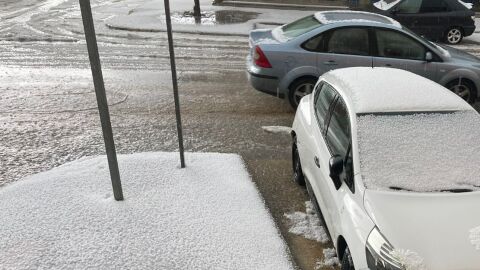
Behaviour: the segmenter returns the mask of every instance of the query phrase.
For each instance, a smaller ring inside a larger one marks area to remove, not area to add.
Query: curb
[[[242,7],[265,8],[289,9],[297,9],[301,10],[310,9],[326,10],[339,9],[349,9],[349,6],[321,5],[315,5],[307,4],[303,5],[297,4],[272,3],[261,2],[239,1],[235,0],[225,0],[215,5],[220,6],[233,6]]]

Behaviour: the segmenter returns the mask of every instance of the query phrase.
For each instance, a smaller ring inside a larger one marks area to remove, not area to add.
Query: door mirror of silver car
[[[344,164],[343,159],[341,156],[337,155],[330,157],[329,164],[330,176],[337,190],[340,188],[341,184],[340,176],[343,171]]]
[[[426,52],[425,59],[427,62],[431,62],[433,60],[433,56],[431,52]]]

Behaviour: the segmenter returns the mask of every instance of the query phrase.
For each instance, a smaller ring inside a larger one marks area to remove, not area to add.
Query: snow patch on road
[[[290,127],[282,126],[262,126],[262,129],[267,132],[269,133],[273,133],[278,134],[278,133],[282,134],[286,134],[290,135],[290,134],[292,130]]]
[[[318,270],[326,268],[334,268],[338,266],[340,266],[340,262],[338,258],[337,257],[336,250],[333,248],[327,248],[323,250],[324,258],[321,260],[316,262],[315,268],[313,269]]]
[[[302,236],[308,239],[316,241],[322,243],[329,243],[330,239],[327,233],[320,220],[316,214],[313,204],[308,200],[305,204],[306,208],[306,212],[296,212],[284,214],[285,217],[289,220],[290,224],[289,232],[298,235]]]
[[[117,202],[112,198],[107,157],[88,157],[30,177],[0,189],[0,266],[8,269],[190,269],[293,269],[286,246],[265,206],[240,157],[232,154],[190,153],[186,154],[187,168],[179,169],[178,153],[144,153],[118,156],[125,197],[125,201]]]

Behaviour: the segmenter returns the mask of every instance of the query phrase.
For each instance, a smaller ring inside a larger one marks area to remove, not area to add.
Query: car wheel
[[[445,38],[447,43],[452,44],[457,44],[461,42],[463,38],[463,32],[461,28],[457,27],[452,27],[447,31],[446,36]]]
[[[353,262],[351,255],[351,254],[348,247],[347,247],[343,255],[341,262],[341,270],[355,270]]]
[[[289,98],[290,105],[295,109],[297,108],[301,99],[302,98],[312,92],[316,83],[316,79],[312,78],[303,78],[296,81],[290,85],[288,98]]]
[[[302,169],[300,160],[297,146],[296,142],[296,138],[294,138],[294,141],[292,145],[292,154],[293,174],[293,181],[299,185],[302,186],[306,185],[305,184],[305,180]]]
[[[476,89],[474,84],[467,80],[463,79],[458,79],[448,83],[446,87],[466,101],[470,103],[474,103],[476,99],[477,94]]]

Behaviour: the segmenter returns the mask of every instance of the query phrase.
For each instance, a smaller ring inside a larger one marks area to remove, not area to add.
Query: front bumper
[[[279,93],[278,89],[279,81],[278,77],[266,75],[258,74],[251,71],[248,71],[248,78],[252,86],[257,90],[264,93],[281,98],[285,98],[283,93]]]

